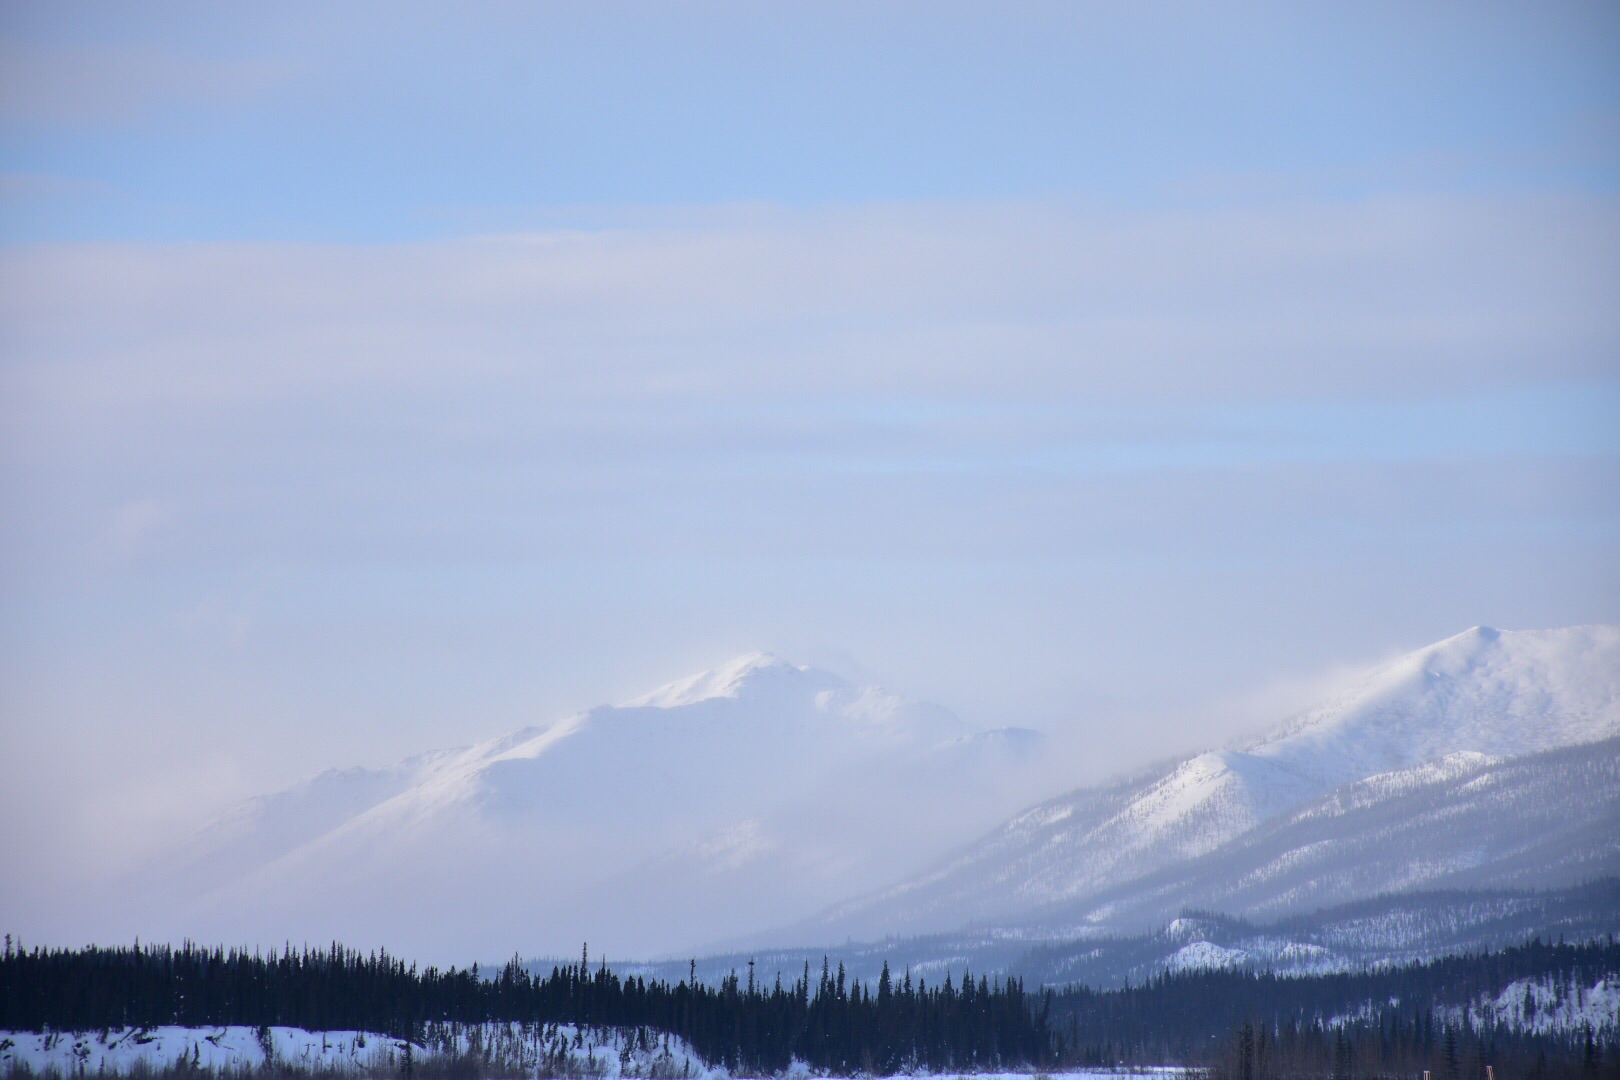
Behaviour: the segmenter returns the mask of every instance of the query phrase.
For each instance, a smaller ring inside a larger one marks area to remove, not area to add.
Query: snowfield
[[[634,1031],[577,1028],[571,1025],[488,1024],[432,1027],[419,1045],[381,1034],[355,1031],[314,1031],[285,1027],[255,1028],[246,1026],[126,1028],[99,1032],[0,1032],[0,1076],[26,1066],[35,1076],[126,1075],[142,1064],[153,1069],[192,1065],[203,1071],[257,1070],[269,1063],[316,1075],[401,1075],[408,1056],[421,1063],[443,1055],[489,1052],[497,1059],[513,1060],[520,1049],[542,1055],[563,1046],[570,1074],[616,1080],[633,1077],[690,1078],[694,1080],[731,1080],[726,1070],[706,1067],[679,1039],[647,1031],[645,1049]],[[1189,1075],[1177,1067],[1158,1067],[1124,1071],[1088,1070],[1045,1074],[1055,1080],[1151,1075],[1172,1079]],[[973,1073],[977,1080],[1029,1080],[1030,1073]],[[805,1080],[815,1074],[797,1064],[787,1076]]]
[[[126,1028],[94,1033],[48,1032],[0,1032],[0,1067],[7,1069],[26,1063],[36,1074],[54,1069],[66,1075],[107,1072],[126,1073],[139,1063],[158,1068],[183,1062],[208,1070],[260,1068],[269,1058],[312,1070],[379,1070],[392,1067],[406,1044],[379,1034],[354,1031],[311,1032],[285,1027],[268,1028],[268,1041],[261,1041],[259,1029],[248,1027],[189,1028],[168,1026],[145,1029]]]
[[[288,1027],[255,1028],[250,1026],[125,1028],[101,1032],[0,1032],[0,1073],[25,1064],[37,1074],[55,1070],[66,1076],[97,1073],[128,1073],[140,1063],[153,1068],[190,1064],[204,1070],[258,1069],[268,1064],[297,1072],[349,1074],[398,1074],[408,1060],[423,1062],[447,1055],[486,1054],[494,1060],[527,1063],[531,1072],[543,1061],[566,1061],[566,1071],[613,1080],[629,1076],[713,1077],[714,1073],[680,1040],[649,1031],[638,1041],[638,1032],[580,1028],[564,1024],[490,1024],[482,1025],[429,1025],[418,1044],[370,1031],[312,1031]]]

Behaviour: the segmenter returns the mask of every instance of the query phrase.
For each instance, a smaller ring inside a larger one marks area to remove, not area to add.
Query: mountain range
[[[1436,890],[1541,890],[1620,876],[1620,627],[1512,632],[1479,627],[1369,669],[1261,735],[1067,793],[1042,787],[1065,767],[1049,741],[1027,729],[976,730],[948,711],[765,654],[751,654],[639,697],[459,749],[423,754],[386,769],[336,769],[237,807],[122,886],[121,902],[148,912],[144,925],[198,938],[409,943],[419,956],[571,955],[584,938],[627,956],[887,940],[930,941],[917,963],[1028,950],[1046,943],[1155,940],[1187,962],[1246,950],[1180,937],[1188,907],[1241,920],[1287,920],[1324,908]]]

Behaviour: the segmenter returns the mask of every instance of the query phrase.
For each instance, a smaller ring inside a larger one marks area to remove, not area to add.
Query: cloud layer
[[[1563,579],[1608,580],[1592,552],[1615,528],[1614,402],[1620,218],[1608,200],[1418,200],[1121,216],[1050,204],[701,211],[613,228],[393,246],[187,245],[40,247],[0,252],[6,579],[16,710],[60,698],[51,681],[78,662],[104,671],[115,638],[148,680],[185,680],[184,627],[212,626],[224,642],[279,624],[283,648],[353,633],[416,634],[409,655],[468,619],[554,644],[564,625],[595,627],[589,649],[620,652],[608,627],[635,618],[621,651],[651,650],[640,663],[586,664],[580,680],[535,702],[575,706],[724,654],[654,645],[662,633],[724,647],[847,648],[970,712],[1005,706],[1056,720],[1082,686],[1104,697],[1136,693],[1152,661],[1076,660],[1062,679],[1048,671],[1055,657],[1123,622],[1206,621],[1248,589],[1258,641],[1266,607],[1293,608],[1300,574],[1323,588],[1323,618],[1367,588],[1397,597],[1418,642],[1472,622],[1607,617],[1599,599],[1555,617]],[[949,631],[920,613],[955,595],[969,621],[1030,588],[1046,595],[1015,630]],[[1471,601],[1417,599],[1473,559],[1503,568]],[[277,690],[286,709],[313,719],[341,676],[317,660],[308,691]],[[945,675],[973,647],[993,651],[1004,676],[971,689]],[[1222,670],[1266,671],[1235,644],[1193,664],[1189,693]],[[887,658],[864,655],[852,627],[880,630]],[[1168,630],[1167,648],[1189,648],[1200,632]],[[420,715],[411,729],[425,742],[442,720]]]

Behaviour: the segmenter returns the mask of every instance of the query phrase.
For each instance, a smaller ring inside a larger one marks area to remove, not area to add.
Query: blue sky
[[[623,208],[1064,198],[1141,207],[1436,191],[1477,194],[1556,189],[1612,193],[1616,174],[1616,15],[1599,5],[1349,5],[1329,11],[1253,5],[644,5],[487,5],[473,13],[418,4],[241,8],[8,5],[5,170],[32,185],[5,216],[8,237],[31,240],[301,239],[384,242],[620,217]]]
[[[1513,628],[1620,619],[1620,13],[1603,4],[1111,5],[1093,4],[11,5],[0,13],[0,752],[39,767],[5,796],[5,849],[67,883],[57,856],[112,858],[132,836],[329,765],[372,764],[552,718],[763,647],[943,702],[980,724],[1028,723],[1091,738],[1077,782],[1278,720],[1275,686],[1487,623]],[[40,852],[25,809],[67,788]],[[6,895],[0,922],[34,903]]]

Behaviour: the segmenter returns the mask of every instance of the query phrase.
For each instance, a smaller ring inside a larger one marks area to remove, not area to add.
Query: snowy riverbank
[[[683,1042],[649,1030],[580,1029],[570,1025],[430,1025],[419,1043],[362,1030],[312,1031],[297,1028],[233,1026],[192,1028],[170,1026],[88,1032],[0,1032],[0,1075],[29,1074],[69,1077],[191,1071],[235,1075],[264,1071],[326,1077],[438,1074],[434,1066],[456,1062],[467,1076],[550,1076],[621,1080],[637,1076],[657,1080],[728,1080],[725,1070],[707,1067]],[[1163,1068],[1124,1072],[1086,1071],[1047,1074],[1053,1080],[1087,1080],[1124,1075],[1184,1076],[1183,1069]],[[1029,1073],[975,1073],[976,1080],[1029,1080]],[[800,1065],[789,1074],[803,1080],[813,1075]],[[489,1062],[488,1070],[478,1070],[479,1062]]]

